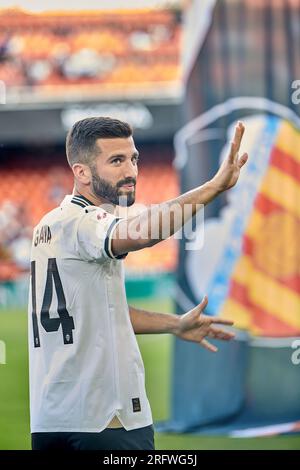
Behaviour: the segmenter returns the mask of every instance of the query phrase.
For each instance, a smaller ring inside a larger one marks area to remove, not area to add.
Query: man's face
[[[131,206],[135,201],[135,192],[136,180],[138,172],[137,164],[138,158],[138,152],[135,146],[133,137],[127,138],[98,139],[97,144],[100,150],[100,154],[96,158],[94,164],[91,169],[92,173],[92,189],[95,195],[99,197],[104,198],[114,205]]]

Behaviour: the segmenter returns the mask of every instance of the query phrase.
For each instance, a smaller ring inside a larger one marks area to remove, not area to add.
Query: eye
[[[132,158],[132,162],[135,164],[137,164],[139,160],[139,157],[137,156],[133,156]]]
[[[117,157],[118,158],[113,159],[111,163],[115,165],[120,165],[121,163],[121,158]]]

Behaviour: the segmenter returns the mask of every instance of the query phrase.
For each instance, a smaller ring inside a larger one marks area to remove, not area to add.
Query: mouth
[[[130,190],[133,190],[135,188],[135,184],[131,184],[133,183],[129,184],[123,185],[120,187],[126,189]]]

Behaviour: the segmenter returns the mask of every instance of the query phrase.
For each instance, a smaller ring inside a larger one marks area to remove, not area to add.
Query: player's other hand
[[[217,317],[208,316],[202,313],[208,303],[208,298],[205,296],[200,304],[185,314],[180,316],[178,326],[175,335],[181,339],[198,343],[210,351],[216,352],[217,348],[209,342],[206,338],[228,341],[235,337],[234,333],[228,332],[222,328],[218,327],[218,325],[233,325],[232,321],[227,320]]]
[[[229,189],[235,185],[239,177],[240,171],[243,166],[247,161],[248,157],[247,153],[244,153],[240,158],[239,153],[240,146],[244,132],[245,128],[242,122],[240,120],[236,125],[235,129],[235,133],[232,141],[231,142],[230,150],[228,155],[223,162],[215,176],[213,177],[212,182],[215,184],[218,191],[222,192]]]

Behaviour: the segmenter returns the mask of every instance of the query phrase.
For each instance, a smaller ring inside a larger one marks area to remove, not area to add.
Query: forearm
[[[142,310],[129,306],[129,310],[131,322],[134,330],[135,334],[151,334],[167,333],[176,334],[177,328],[178,328],[179,316],[172,314],[165,314],[146,311]]]
[[[152,206],[137,216],[120,223],[117,229],[112,242],[113,253],[120,254],[141,249],[152,246],[165,239],[171,236],[183,227],[183,225],[191,219],[201,208],[212,200],[221,192],[213,180],[211,180],[203,185],[186,193],[185,193],[174,199]]]
[[[142,213],[138,216],[142,235],[146,235],[145,242],[146,246],[150,246],[172,235],[182,228],[184,224],[190,220],[201,208],[215,198],[220,193],[214,183],[210,181],[199,187],[181,195],[176,198],[154,206],[150,209]],[[154,233],[155,238],[151,237]],[[166,226],[166,220],[168,223]]]

